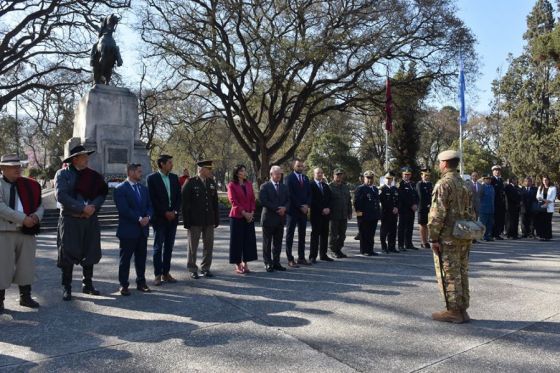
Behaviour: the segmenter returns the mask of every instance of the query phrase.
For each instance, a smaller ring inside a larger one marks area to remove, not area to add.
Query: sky
[[[507,59],[509,52],[516,56],[521,54],[524,44],[523,35],[526,30],[526,18],[535,4],[535,0],[458,0],[457,5],[459,9],[458,15],[472,31],[477,39],[476,50],[480,58],[480,76],[475,87],[467,87],[467,94],[468,106],[476,111],[486,113],[490,111],[489,103],[492,98],[491,85],[492,81],[498,77],[497,69],[501,69],[503,74],[507,69]],[[475,102],[470,93],[474,90],[478,97]]]

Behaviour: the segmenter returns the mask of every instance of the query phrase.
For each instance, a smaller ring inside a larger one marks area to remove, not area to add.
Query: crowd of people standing
[[[421,248],[431,249],[428,213],[435,202],[430,170],[422,168],[420,181],[412,183],[412,168],[401,168],[401,182],[396,186],[394,173],[389,172],[382,177],[382,185],[377,187],[374,171],[365,171],[353,195],[343,169],[335,169],[330,183],[321,168],[314,168],[311,180],[305,173],[305,161],[297,159],[292,163],[293,169],[285,178],[280,166],[270,168],[270,178],[255,191],[244,166],[236,166],[226,190],[231,205],[230,216],[229,260],[236,274],[244,275],[251,272],[248,263],[258,259],[256,229],[257,197],[261,204],[260,223],[262,230],[262,257],[266,272],[286,271],[280,260],[285,233],[286,266],[292,268],[345,258],[344,248],[348,222],[355,214],[358,226],[359,253],[364,256],[380,255],[374,250],[377,227],[380,222],[380,249],[387,254],[420,249],[413,244],[414,223],[417,218]],[[173,171],[173,156],[161,155],[157,160],[158,170],[146,177],[147,186],[142,184],[143,170],[140,164],[127,164],[127,179],[115,188],[113,197],[120,217],[116,234],[119,239],[119,293],[125,297],[131,294],[129,280],[130,265],[133,257],[136,274],[136,289],[141,292],[151,292],[145,273],[150,225],[153,229],[153,286],[177,282],[171,273],[172,256],[180,216],[187,231],[188,270],[193,280],[215,276],[211,270],[215,229],[220,225],[218,189],[212,174],[212,160],[197,161],[197,174],[192,178],[186,169],[180,179]],[[88,167],[88,157],[92,152],[80,145],[73,148],[64,162],[67,166],[57,172],[55,179],[55,194],[60,210],[57,235],[58,266],[61,270],[62,298],[67,301],[72,300],[72,276],[74,264],[82,266],[82,292],[93,295],[100,295],[93,283],[93,267],[100,261],[102,254],[98,214],[108,193],[108,187],[101,175]],[[484,241],[501,240],[504,232],[509,239],[533,237],[548,241],[552,238],[551,222],[557,190],[547,176],[542,177],[542,183],[537,187],[529,176],[520,187],[517,177],[510,177],[507,184],[501,179],[501,166],[494,166],[480,181],[477,172],[473,172],[467,185],[471,189],[473,214],[486,228]],[[34,271],[35,235],[38,231],[43,212],[38,183],[21,176],[21,162],[16,155],[2,156],[2,172],[0,194],[0,231],[4,240],[15,248],[2,257],[2,274],[0,278],[0,313],[3,309],[5,289],[13,282],[20,286],[20,304],[29,307],[40,306],[31,297],[31,284]],[[311,225],[309,250],[306,254],[306,232],[308,221]],[[197,265],[198,248],[202,238],[202,261]],[[297,227],[297,252],[293,251]]]

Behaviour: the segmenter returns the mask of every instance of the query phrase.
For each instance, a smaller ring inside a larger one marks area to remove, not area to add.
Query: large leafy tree
[[[92,41],[93,21],[97,22],[99,17],[109,10],[129,7],[131,0],[10,0],[0,2],[0,109],[17,96],[32,90],[42,90],[51,91],[89,81],[91,80],[86,63]]]
[[[330,112],[364,104],[383,105],[383,85],[386,66],[393,65],[397,67],[403,62],[415,61],[417,80],[429,79],[442,85],[449,85],[456,76],[456,63],[460,49],[471,64],[474,60],[473,37],[469,29],[455,16],[456,8],[451,0],[391,0],[369,1],[315,0],[299,1],[249,0],[146,0],[141,17],[142,39],[151,46],[150,54],[159,64],[171,70],[167,80],[189,83],[187,93],[196,95],[202,92],[212,116],[220,115],[252,162],[256,173],[265,180],[270,165],[285,162],[294,156],[299,145],[316,119]]]

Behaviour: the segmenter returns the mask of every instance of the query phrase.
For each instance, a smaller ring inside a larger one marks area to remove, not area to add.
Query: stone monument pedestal
[[[73,137],[65,143],[65,155],[69,155],[69,150],[75,146],[81,144],[89,150],[97,151],[90,156],[89,167],[101,173],[106,178],[126,178],[126,164],[131,163],[141,164],[145,175],[151,173],[151,165],[145,145],[139,138],[138,102],[136,97],[129,89],[96,84],[80,101],[75,112]]]

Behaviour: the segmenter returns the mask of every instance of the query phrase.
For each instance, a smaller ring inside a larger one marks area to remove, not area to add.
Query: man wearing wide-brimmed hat
[[[89,155],[95,151],[88,150],[81,144],[71,149],[69,155],[62,161],[69,166],[56,172],[55,180],[55,195],[60,207],[60,216],[58,226],[58,265],[62,272],[63,300],[72,300],[71,289],[73,266],[77,264],[81,265],[83,269],[82,292],[91,295],[99,295],[92,282],[94,264],[100,263],[101,255],[100,229],[97,215],[106,198],[108,187],[101,175],[88,167]]]
[[[5,290],[13,283],[18,284],[20,293],[20,305],[36,309],[40,305],[31,298],[31,285],[34,279],[36,242],[35,236],[39,230],[39,223],[43,216],[44,211],[41,201],[41,187],[36,181],[21,176],[22,162],[16,154],[3,155],[0,160],[0,169],[3,173],[0,177],[0,306],[0,314],[4,311]]]

